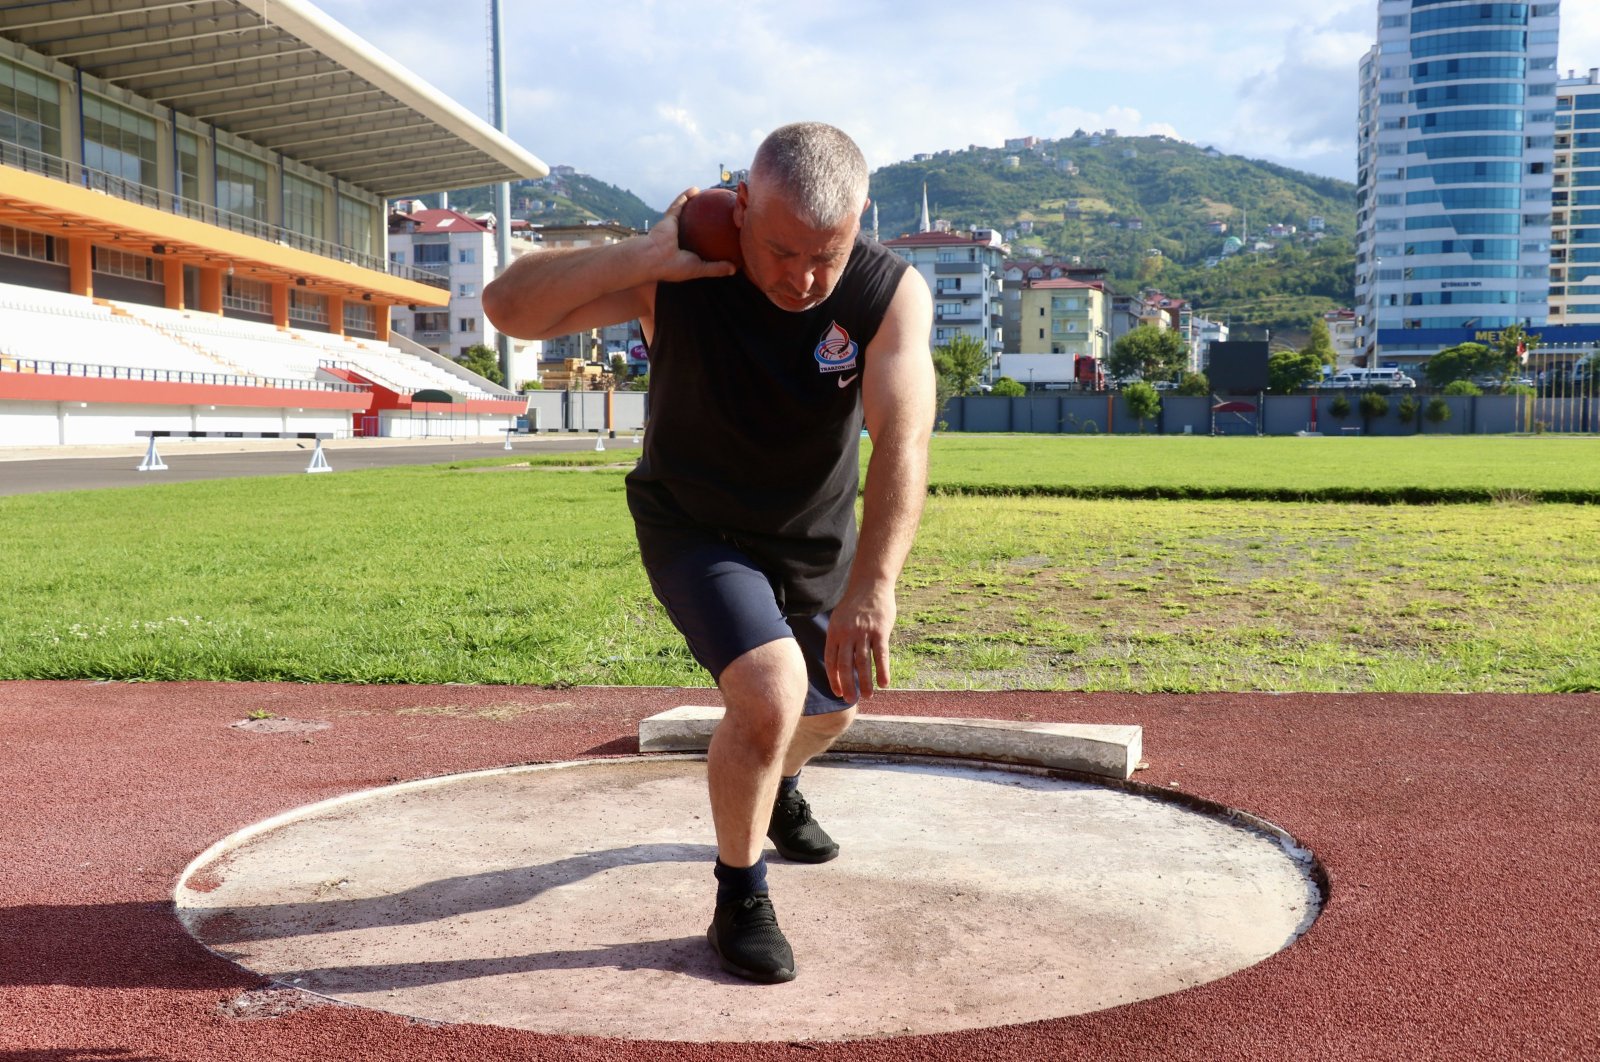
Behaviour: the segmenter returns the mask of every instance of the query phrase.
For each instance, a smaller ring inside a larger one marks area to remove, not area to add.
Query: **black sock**
[[[794,775],[781,777],[777,793],[777,797],[781,799],[792,794],[797,790],[800,776],[800,772],[798,770]]]
[[[767,892],[766,866],[764,854],[751,867],[729,867],[718,858],[713,871],[718,884],[716,903],[720,905],[731,902],[738,902],[754,894]]]

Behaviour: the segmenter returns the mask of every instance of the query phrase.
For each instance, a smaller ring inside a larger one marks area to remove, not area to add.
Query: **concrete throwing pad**
[[[588,761],[469,774],[379,789],[300,809],[221,841],[189,867],[177,891],[178,914],[200,942],[251,971],[349,1003],[436,1021],[481,1023],[564,1034],[681,1041],[835,1040],[987,1027],[1081,1013],[1180,990],[1256,963],[1292,943],[1315,919],[1320,902],[1309,855],[1276,835],[1138,792],[1070,780],[1040,769],[866,757],[819,760],[806,768],[803,787],[819,818],[844,848],[840,859],[818,866],[787,864],[769,850],[769,879],[779,919],[797,955],[798,980],[777,987],[747,984],[721,972],[704,938],[712,907],[714,846],[701,757],[674,756]]]

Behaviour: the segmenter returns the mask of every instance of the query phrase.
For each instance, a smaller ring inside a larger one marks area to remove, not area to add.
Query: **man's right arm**
[[[636,319],[648,322],[653,313],[655,286],[659,281],[678,281],[728,275],[736,270],[731,263],[706,261],[678,247],[678,215],[694,188],[679,196],[650,233],[611,244],[583,248],[555,249],[521,256],[482,291],[485,316],[501,331],[520,339],[544,339]]]

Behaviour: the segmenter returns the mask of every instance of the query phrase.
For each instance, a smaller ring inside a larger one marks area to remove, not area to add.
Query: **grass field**
[[[1600,502],[1600,436],[1237,437],[1181,436],[1026,436],[953,434],[939,437],[932,453],[931,480],[935,488],[961,493],[1037,493],[1084,497],[1210,497],[1230,499],[1454,502],[1529,499]]]
[[[1550,490],[1600,497],[1600,443],[1575,439],[1130,439],[942,436],[934,444],[934,494],[903,582],[895,659],[897,684],[930,687],[1168,690],[1600,690],[1600,506],[1531,502]],[[637,561],[615,456],[579,453],[527,466],[525,457],[456,466],[135,487],[131,490],[0,497],[0,677],[706,685],[651,595]],[[1142,500],[1137,490],[1203,484],[1242,492],[1287,489],[1304,498],[1363,484],[1393,487],[1453,484],[1499,501],[1420,506],[1310,502]],[[1120,488],[1131,497],[1100,500],[1051,496],[1062,483]]]

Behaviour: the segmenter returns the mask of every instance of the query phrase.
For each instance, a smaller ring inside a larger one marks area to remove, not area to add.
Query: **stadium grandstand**
[[[447,278],[390,261],[386,248],[389,199],[546,175],[544,163],[303,0],[29,0],[0,4],[0,446],[135,443],[137,431],[331,432],[337,435],[491,434],[513,425],[527,400],[390,331],[391,307],[446,307]]]

